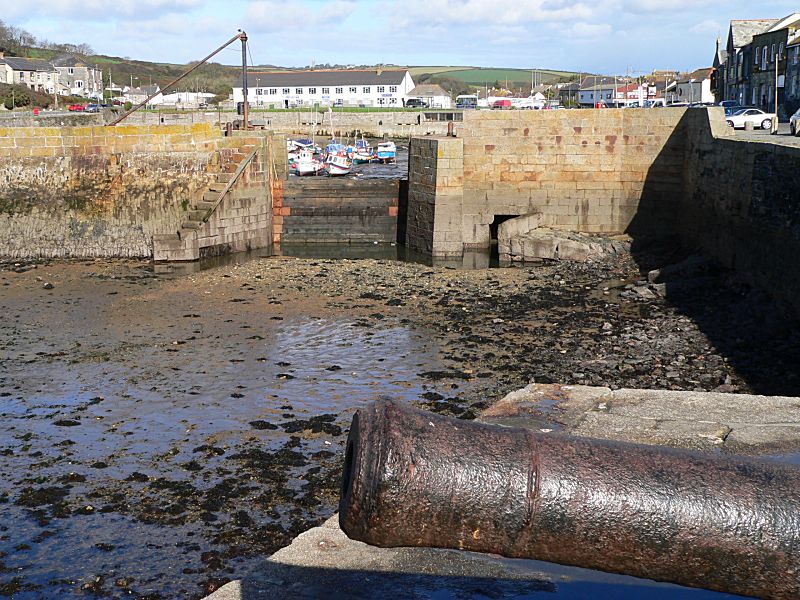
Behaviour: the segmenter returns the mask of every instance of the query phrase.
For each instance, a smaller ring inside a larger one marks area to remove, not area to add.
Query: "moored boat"
[[[321,173],[325,167],[324,163],[316,158],[312,150],[305,149],[297,152],[294,162],[294,169],[298,176],[317,175]]]
[[[395,142],[390,141],[379,143],[377,147],[377,157],[380,162],[384,163],[395,162],[396,160],[396,155],[397,151]]]
[[[344,152],[342,152],[329,154],[325,162],[325,168],[329,176],[341,176],[349,174],[351,171],[352,165],[351,161]]]

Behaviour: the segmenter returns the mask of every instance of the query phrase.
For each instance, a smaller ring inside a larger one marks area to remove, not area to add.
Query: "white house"
[[[208,103],[211,99],[215,97],[215,94],[204,92],[174,92],[163,95],[163,105],[189,108],[199,107]]]
[[[434,84],[421,84],[416,86],[409,92],[408,97],[411,99],[418,99],[424,101],[429,108],[450,109],[452,105],[452,101],[449,93],[444,90],[441,86]]]
[[[248,102],[253,107],[292,108],[317,104],[328,106],[402,107],[409,97],[409,93],[415,86],[409,72],[405,70],[379,68],[368,70],[322,70],[263,72],[248,71]],[[242,78],[233,88],[233,99],[236,104],[243,101]]]
[[[706,67],[685,75],[678,80],[674,96],[676,101],[692,103],[709,103],[713,104],[715,101],[715,96],[711,88],[711,75],[714,68]]]
[[[0,83],[15,84],[23,85],[32,90],[54,94],[58,88],[59,73],[53,65],[45,61],[16,57],[4,57],[0,52]]]
[[[156,84],[145,86],[139,88],[135,88],[126,86],[123,90],[123,97],[128,101],[135,105],[145,101],[150,96],[159,92],[149,101],[148,105],[158,105],[164,103],[164,96],[160,93],[160,87]]]

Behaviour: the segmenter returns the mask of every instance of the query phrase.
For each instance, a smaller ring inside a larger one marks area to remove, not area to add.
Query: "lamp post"
[[[778,130],[778,103],[779,63],[781,59],[780,47],[779,45],[778,51],[775,57],[775,96],[774,100],[775,112],[775,117],[773,118],[773,122],[771,130],[771,134],[773,135],[777,134]]]

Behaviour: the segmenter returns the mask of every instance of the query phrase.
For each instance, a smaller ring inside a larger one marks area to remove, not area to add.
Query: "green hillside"
[[[492,68],[485,68],[448,66],[414,66],[409,68],[413,78],[428,74],[438,77],[445,77],[458,80],[470,85],[478,86],[491,85],[497,82],[504,86],[517,87],[525,85],[531,86],[532,70],[520,69]],[[537,81],[546,84],[550,84],[572,79],[578,75],[574,72],[551,70],[536,70]]]

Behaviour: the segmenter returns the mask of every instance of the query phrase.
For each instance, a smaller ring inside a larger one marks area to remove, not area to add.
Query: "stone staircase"
[[[205,171],[213,173],[213,179],[199,200],[192,201],[178,232],[166,234],[157,234],[153,236],[153,255],[155,261],[174,261],[197,260],[200,256],[200,246],[197,233],[204,227],[215,210],[222,205],[221,196],[234,178],[241,164],[261,143],[260,138],[243,138],[240,144],[224,164],[208,164]]]

